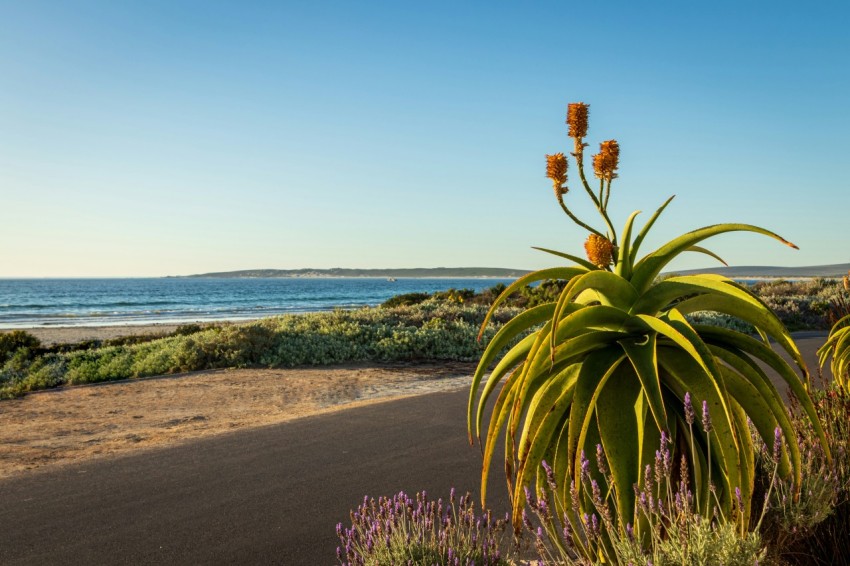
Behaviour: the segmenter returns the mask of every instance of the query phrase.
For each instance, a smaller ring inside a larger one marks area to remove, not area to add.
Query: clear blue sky
[[[846,2],[352,2],[0,1],[0,276],[152,276],[254,268],[485,266],[539,269],[559,261],[529,248],[534,245],[581,253],[586,234],[569,222],[557,206],[544,173],[544,154],[570,150],[563,113],[570,100],[591,103],[589,142],[617,138],[621,146],[620,178],[614,185],[611,208],[618,226],[632,210],[643,209],[645,218],[670,194],[678,195],[647,243],[657,245],[681,232],[717,222],[747,222],[773,229],[800,246],[798,253],[758,235],[726,235],[708,245],[734,265],[812,265],[850,262],[850,140],[850,5]],[[697,255],[674,265],[683,269],[712,263]]]

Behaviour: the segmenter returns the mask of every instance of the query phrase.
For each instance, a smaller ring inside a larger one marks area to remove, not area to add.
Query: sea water
[[[227,320],[247,320],[280,314],[309,312],[377,305],[396,295],[417,292],[431,293],[451,289],[472,289],[477,292],[501,283],[509,284],[512,279],[480,278],[449,279],[445,278],[399,278],[394,281],[376,278],[139,278],[135,279],[0,279],[0,329],[23,328],[45,326],[99,326]]]

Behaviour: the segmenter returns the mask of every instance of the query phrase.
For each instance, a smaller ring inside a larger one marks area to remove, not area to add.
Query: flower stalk
[[[551,156],[547,155],[547,175],[555,184],[555,194],[561,208],[574,223],[591,233],[610,242],[613,246],[612,265],[617,267],[617,233],[610,219],[607,209],[612,180],[617,177],[616,171],[619,157],[619,146],[615,139],[600,143],[600,153],[593,156],[593,166],[600,183],[598,195],[590,188],[584,169],[584,148],[588,145],[583,141],[587,134],[589,105],[582,102],[569,103],[567,114],[568,135],[574,140],[574,151],[571,155],[575,158],[582,185],[605,223],[606,234],[581,220],[570,210],[563,198],[566,193],[566,158],[562,152]],[[557,174],[563,171],[563,183]],[[600,268],[610,270],[609,264]]]

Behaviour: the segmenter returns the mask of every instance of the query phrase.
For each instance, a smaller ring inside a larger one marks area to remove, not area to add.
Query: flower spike
[[[607,267],[612,262],[613,254],[613,245],[608,239],[596,234],[590,234],[584,244],[587,256],[591,263],[603,269]]]
[[[616,172],[619,164],[619,143],[615,140],[609,140],[600,143],[600,153],[593,156],[593,165],[596,177],[602,180],[609,182],[618,176]]]

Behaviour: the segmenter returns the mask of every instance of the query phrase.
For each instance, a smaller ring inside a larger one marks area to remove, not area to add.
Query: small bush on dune
[[[386,308],[392,308],[402,306],[412,306],[423,302],[432,296],[427,293],[416,292],[412,293],[403,294],[392,297],[383,303],[382,303],[381,307]]]
[[[19,350],[26,349],[28,353],[33,353],[41,347],[40,341],[34,336],[24,331],[17,330],[0,333],[0,364],[4,363],[14,355]]]

